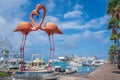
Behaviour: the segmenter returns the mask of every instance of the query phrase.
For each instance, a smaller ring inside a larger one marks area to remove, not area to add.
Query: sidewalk
[[[112,64],[105,64],[103,65],[99,68],[88,75],[88,79],[91,80],[120,80],[120,69],[118,69],[116,65]]]

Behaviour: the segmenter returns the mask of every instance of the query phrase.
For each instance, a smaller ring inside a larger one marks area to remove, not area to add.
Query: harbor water
[[[78,70],[77,73],[82,74],[88,74],[93,71],[97,69],[98,66],[78,66]]]
[[[97,69],[98,66],[73,66],[71,67],[76,67],[77,69],[77,73],[80,74],[88,74],[96,69]],[[68,63],[64,61],[65,62],[54,62],[53,65],[56,66],[61,66],[62,69],[66,69],[69,65]]]

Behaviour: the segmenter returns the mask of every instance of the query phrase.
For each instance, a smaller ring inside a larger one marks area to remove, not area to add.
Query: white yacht
[[[70,61],[68,62],[70,66],[82,66],[82,63],[77,63],[73,61]]]
[[[73,56],[72,60],[68,61],[68,62],[70,66],[82,66],[83,64],[83,62],[81,58],[76,56]]]
[[[11,58],[8,63],[9,65],[9,69],[18,69],[21,62],[21,60],[15,58]]]
[[[44,61],[38,58],[34,59],[36,60],[30,61],[29,66],[30,69],[45,69],[47,65],[46,64]]]

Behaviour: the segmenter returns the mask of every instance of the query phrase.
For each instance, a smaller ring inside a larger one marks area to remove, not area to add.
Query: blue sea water
[[[97,69],[98,66],[79,66],[78,69],[77,73],[82,74],[88,74],[96,69]]]
[[[88,74],[96,69],[98,66],[77,66],[78,70],[77,73],[82,74]],[[66,67],[70,65],[66,62],[54,62],[53,65],[56,66],[61,66],[62,68],[63,69],[68,68]]]
[[[66,69],[68,65],[69,67],[69,64],[68,63],[64,61],[65,62],[55,62],[54,61],[53,66],[61,66],[62,69]]]

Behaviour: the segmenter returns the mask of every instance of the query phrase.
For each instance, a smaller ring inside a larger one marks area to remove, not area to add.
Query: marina
[[[2,52],[2,56],[0,58],[0,70],[3,71],[10,72],[8,73],[12,74],[12,76],[8,78],[14,80],[20,79],[25,80],[56,80],[61,77],[59,76],[61,75],[65,75],[76,74],[85,75],[89,74],[93,71],[95,70],[102,65],[107,63],[107,60],[101,59],[97,59],[97,58],[93,56],[94,57],[79,57],[75,55],[67,56],[68,55],[63,56],[59,56],[58,58],[51,60],[48,61],[48,62],[44,61],[42,57],[41,58],[40,54],[32,54],[31,59],[30,61],[26,61],[24,62],[25,70],[26,71],[22,71],[20,70],[21,66],[21,57],[20,53],[9,53],[9,52],[5,47]],[[52,61],[51,67],[49,67],[49,61],[50,62]]]
[[[69,75],[73,74],[86,75],[90,74],[93,70],[94,71],[102,65],[107,63],[107,60],[101,59],[97,59],[97,58],[93,56],[94,57],[80,57],[75,55],[67,56],[68,55],[63,56],[59,56],[58,58],[51,60],[48,61],[48,62],[44,61],[42,57],[41,58],[40,54],[32,54],[31,59],[30,61],[26,61],[24,62],[25,70],[26,71],[22,71],[20,70],[21,68],[21,57],[20,53],[8,53],[10,52],[6,49],[3,49],[2,54],[2,56],[0,58],[1,65],[0,66],[0,70],[3,71],[9,72],[12,76],[8,78],[10,79],[8,80],[19,80],[17,79],[24,80],[58,80],[58,77],[59,79],[61,75]],[[52,61],[51,68],[49,65],[49,61],[50,62]]]
[[[88,74],[95,70],[100,66],[103,64],[97,65],[96,63],[93,62],[97,60],[97,59],[93,57],[80,57],[73,55],[75,56],[61,56],[57,58],[59,59],[53,59],[52,66],[53,67],[49,68],[48,63],[49,62],[44,61],[40,56],[39,54],[33,54],[31,58],[33,60],[29,61],[25,61],[25,70],[27,71],[22,71],[21,73],[20,69],[21,61],[20,54],[18,53],[12,54],[7,52],[1,51],[3,52],[3,56],[0,58],[1,60],[0,70],[4,71],[6,68],[6,71],[11,73],[12,75],[13,76],[9,77],[10,79],[15,80],[19,79],[30,80],[56,80],[61,77],[60,76],[60,75],[64,75],[75,74],[75,73],[84,75],[87,74]],[[103,62],[99,62],[104,64],[107,62],[102,60],[101,61]],[[90,61],[92,62],[90,63],[88,64],[90,65],[84,65],[89,63],[87,62]],[[71,62],[72,64],[69,63]],[[7,53],[7,57],[6,55]],[[94,65],[92,64],[94,63]]]
[[[0,5],[0,80],[120,80],[120,22],[120,0],[96,0],[92,1],[88,0],[75,0],[77,1],[69,0],[13,0],[4,1],[6,0],[1,0]]]

